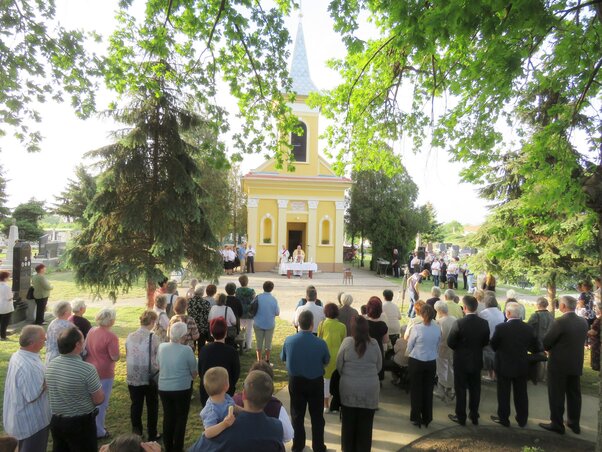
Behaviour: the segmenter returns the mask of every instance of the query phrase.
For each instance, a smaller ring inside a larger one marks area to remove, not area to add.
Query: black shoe
[[[500,417],[492,415],[491,417],[490,417],[492,421],[498,424],[502,425],[506,427],[510,427],[510,422],[507,420],[503,421]]]
[[[567,424],[569,423],[565,424],[576,434],[580,434],[581,430],[580,431],[580,426],[577,424]]]
[[[463,426],[465,425],[465,420],[460,420],[456,415],[450,414],[449,413],[448,417],[451,421]]]
[[[548,431],[555,432],[559,434],[564,434],[565,430],[564,426],[559,426],[555,424],[551,423],[539,423],[539,426],[544,429]]]
[[[421,424],[420,422],[412,421],[412,423],[411,421],[412,425],[417,426],[415,427],[421,428]]]
[[[515,417],[516,422],[518,423],[519,427],[523,428],[527,425],[527,421],[521,423],[518,419],[518,418]]]
[[[157,436],[153,437],[149,437],[148,441],[153,442],[160,442],[162,439],[162,434],[158,434]]]
[[[473,425],[477,425],[479,424],[478,419],[478,417],[473,417],[471,418],[470,418]]]

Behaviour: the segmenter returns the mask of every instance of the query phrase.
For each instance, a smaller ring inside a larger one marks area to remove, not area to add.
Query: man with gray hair
[[[583,370],[584,350],[584,345],[587,335],[588,325],[586,320],[577,316],[575,312],[577,300],[569,296],[562,296],[559,301],[559,309],[563,315],[554,322],[543,340],[544,349],[548,352],[548,395],[550,411],[550,423],[539,423],[541,428],[563,434],[565,430],[563,418],[566,398],[567,418],[567,426],[576,434],[580,433],[581,396],[580,379]]]
[[[51,430],[53,441],[53,452],[97,452],[97,442],[95,418],[98,413],[96,406],[101,404],[105,397],[97,371],[92,364],[84,362],[81,358],[81,354],[84,348],[84,337],[77,327],[73,326],[59,333],[57,342],[60,356],[50,362],[46,371],[46,377],[51,413]]]
[[[435,303],[434,308],[437,314],[437,323],[441,329],[442,334],[439,344],[438,355],[436,361],[436,368],[438,380],[435,395],[445,402],[450,402],[455,398],[454,387],[453,356],[453,350],[447,345],[447,340],[452,327],[457,320],[454,316],[448,315],[448,306],[444,301],[440,300]]]
[[[25,452],[46,451],[51,416],[44,373],[45,369],[39,355],[40,350],[44,347],[46,338],[45,330],[40,326],[28,325],[23,328],[19,339],[20,349],[11,356],[8,367],[4,390],[3,421],[5,431],[19,441],[19,452]]]
[[[528,353],[538,353],[539,347],[535,332],[532,327],[521,320],[521,312],[519,304],[510,302],[506,307],[506,314],[507,322],[498,324],[490,341],[491,346],[495,353],[494,367],[497,377],[497,397],[498,405],[497,416],[490,416],[493,421],[507,427],[510,427],[510,393],[512,388],[514,395],[514,403],[516,414],[515,419],[520,427],[525,427],[528,419],[528,400],[527,385],[529,366]]]
[[[440,302],[441,293],[441,289],[437,286],[433,286],[431,290],[431,298],[427,299],[426,303],[435,309],[435,305],[439,300]]]
[[[306,311],[310,311],[313,315],[313,334],[317,336],[318,327],[320,323],[325,317],[323,306],[317,304],[317,291],[314,286],[309,286],[306,291],[306,295],[307,299],[306,303],[302,305],[297,307],[294,318],[293,324],[297,329],[300,327],[299,322],[299,317],[302,312]]]

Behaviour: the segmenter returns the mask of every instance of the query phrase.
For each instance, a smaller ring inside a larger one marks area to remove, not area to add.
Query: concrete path
[[[381,391],[379,409],[376,413],[374,422],[372,452],[389,452],[396,451],[415,440],[432,432],[457,425],[450,421],[447,416],[454,411],[454,404],[447,405],[434,397],[434,418],[428,429],[414,427],[409,420],[410,403],[409,394],[390,383],[390,376],[387,372]],[[546,386],[541,384],[535,386],[529,383],[530,417],[526,428],[532,430],[534,437],[543,431],[537,424],[541,422],[548,422],[549,413]],[[581,435],[574,435],[568,428],[566,435],[572,435],[592,442],[596,441],[598,400],[590,396],[584,396],[583,401],[581,425],[582,431]],[[480,412],[480,423],[483,425],[498,426],[490,420],[490,415],[496,414],[497,406],[495,383],[483,383]],[[329,450],[340,451],[340,434],[341,424],[338,415],[326,414],[325,440]],[[290,412],[290,401],[287,387],[276,394]],[[311,425],[307,414],[306,419],[307,451],[311,450]],[[511,416],[512,425],[510,429],[520,429],[514,421],[514,409]],[[477,429],[480,427],[468,423],[466,429]],[[290,448],[292,443],[287,443],[287,452]],[[500,425],[499,429],[506,429]]]

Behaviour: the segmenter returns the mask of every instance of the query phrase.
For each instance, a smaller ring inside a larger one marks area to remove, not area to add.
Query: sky
[[[94,117],[84,121],[77,118],[68,104],[49,102],[40,106],[42,122],[39,126],[43,136],[42,151],[33,154],[27,153],[23,145],[10,137],[10,133],[0,140],[0,159],[6,173],[7,182],[8,205],[13,208],[33,197],[52,205],[55,196],[64,189],[69,178],[73,177],[75,167],[82,162],[86,152],[103,146],[111,142],[111,132],[116,126],[111,120]],[[401,156],[402,162],[419,188],[418,204],[432,203],[437,211],[438,221],[444,223],[454,220],[473,225],[482,223],[487,213],[486,202],[478,197],[475,186],[461,182],[459,176],[460,164],[450,163],[445,151],[433,149],[414,150],[410,140],[402,140],[392,146]],[[302,18],[305,40],[312,80],[321,91],[335,87],[340,79],[336,72],[326,67],[327,59],[344,57],[345,49],[338,35],[333,31],[332,22],[326,9],[328,2],[323,0],[302,0]],[[106,37],[112,32],[117,0],[57,0],[57,18],[65,27],[96,31]],[[246,156],[240,167],[244,174],[265,160],[262,155]],[[97,93],[98,110],[104,109],[112,99],[112,94],[103,89]],[[294,12],[286,21],[293,43],[299,19],[299,12]],[[224,104],[234,117],[235,103],[223,94]],[[320,134],[325,130],[327,124],[323,117],[320,123]]]

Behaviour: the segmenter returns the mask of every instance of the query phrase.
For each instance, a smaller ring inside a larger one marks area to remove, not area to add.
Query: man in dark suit
[[[465,425],[467,416],[466,411],[466,395],[467,389],[469,396],[469,411],[468,416],[474,425],[478,425],[481,384],[481,370],[483,366],[483,349],[489,342],[489,326],[486,320],[479,318],[476,314],[478,302],[473,296],[467,295],[462,298],[465,316],[459,320],[451,327],[447,342],[449,347],[454,350],[453,360],[454,376],[454,387],[456,395],[456,402],[455,415],[448,415],[449,419],[461,425]]]
[[[540,427],[562,434],[566,431],[563,420],[564,410],[564,401],[566,395],[567,419],[567,426],[576,434],[580,433],[581,394],[580,385],[580,378],[583,369],[584,351],[584,345],[587,335],[588,325],[586,320],[577,316],[574,311],[578,300],[569,296],[562,296],[559,301],[559,310],[564,314],[555,320],[543,340],[544,349],[548,352],[548,395],[550,411],[550,424],[539,423]]]
[[[495,362],[494,366],[497,377],[497,395],[498,405],[497,416],[490,416],[493,421],[509,428],[510,404],[510,395],[512,387],[516,414],[515,419],[520,427],[525,427],[528,417],[528,400],[527,385],[529,365],[528,352],[535,353],[539,352],[539,347],[535,332],[532,327],[521,320],[521,307],[516,303],[507,303],[506,308],[506,316],[509,321],[497,325],[491,340],[491,345],[495,352]]]

